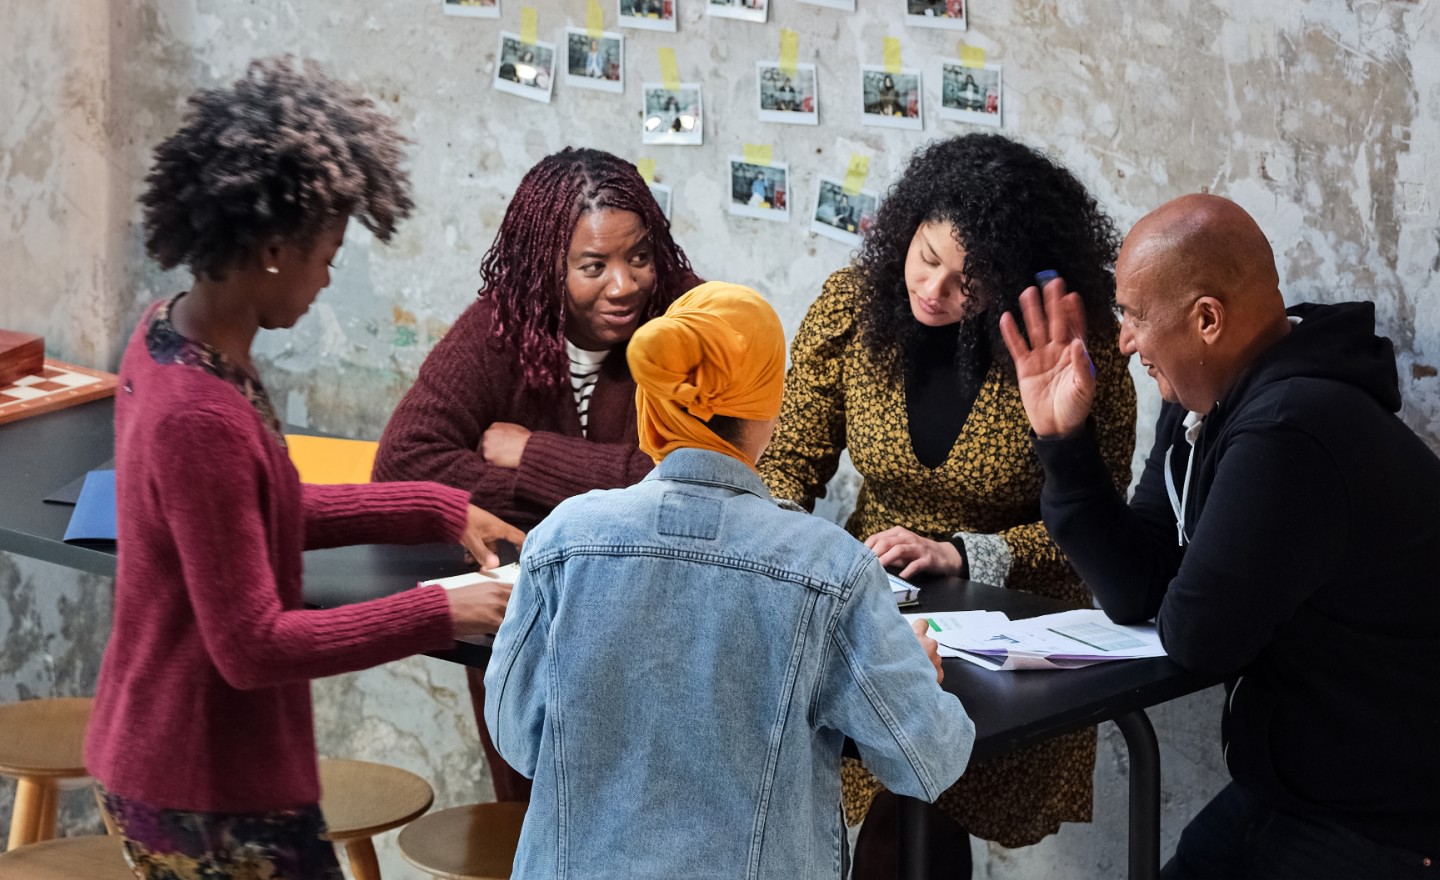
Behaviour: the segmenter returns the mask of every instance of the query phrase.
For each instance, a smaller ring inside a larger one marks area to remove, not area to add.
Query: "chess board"
[[[8,385],[0,386],[0,424],[93,400],[114,395],[117,379],[115,375],[46,358],[42,373],[25,376]]]

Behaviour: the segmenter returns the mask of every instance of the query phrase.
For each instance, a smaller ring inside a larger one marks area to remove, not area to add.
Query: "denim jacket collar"
[[[750,493],[766,500],[773,499],[759,475],[748,465],[726,454],[695,448],[682,448],[670,452],[644,479],[660,479],[722,487]]]

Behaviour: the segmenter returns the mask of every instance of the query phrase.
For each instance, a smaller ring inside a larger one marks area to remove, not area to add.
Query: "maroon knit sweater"
[[[309,680],[453,645],[448,600],[440,587],[418,589],[329,611],[302,609],[302,549],[352,543],[456,540],[468,515],[465,494],[433,484],[302,486],[284,450],[237,388],[197,367],[157,364],[146,350],[147,312],[124,354],[116,413],[118,564],[113,630],[103,659],[86,745],[86,763],[91,773],[115,794],[162,808],[209,811],[272,811],[317,803],[319,794]]]
[[[471,492],[472,502],[522,529],[532,528],[562,500],[590,490],[623,487],[635,483],[654,467],[651,458],[639,450],[634,402],[635,386],[629,374],[623,346],[613,349],[603,365],[588,408],[588,438],[582,435],[573,393],[566,381],[546,389],[524,389],[515,343],[492,337],[494,305],[482,299],[469,306],[423,363],[416,381],[395,410],[383,434],[374,469],[375,480],[433,480]],[[518,469],[487,464],[479,450],[484,431],[495,422],[512,422],[532,430]]]

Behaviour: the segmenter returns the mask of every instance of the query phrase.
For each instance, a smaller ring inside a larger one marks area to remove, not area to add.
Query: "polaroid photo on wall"
[[[617,93],[622,93],[624,89],[623,73],[624,67],[624,37],[619,33],[604,32],[598,37],[591,37],[586,29],[566,27],[567,62],[565,82],[567,86]]]
[[[818,101],[816,68],[814,64],[797,64],[794,73],[786,73],[776,61],[759,61],[757,65],[758,103],[759,121],[809,125],[818,125]]]
[[[551,101],[556,52],[554,43],[537,42],[533,44],[523,43],[517,34],[501,31],[499,61],[494,80],[494,89],[547,104]]]
[[[905,4],[905,24],[912,26],[960,30],[967,30],[965,0],[899,0]]]
[[[700,83],[680,83],[678,89],[668,89],[661,83],[642,83],[643,101],[642,128],[642,142],[646,144],[703,145],[703,105]]]
[[[620,27],[675,33],[677,29],[677,11],[676,6],[679,0],[618,0],[618,9]]]
[[[451,15],[495,19],[500,18],[500,11],[499,0],[443,0],[444,14]]]
[[[921,74],[918,69],[904,68],[897,72],[891,72],[878,65],[861,65],[862,121],[864,125],[915,130],[923,130]]]
[[[863,236],[873,223],[880,199],[874,191],[862,190],[852,195],[845,192],[842,181],[823,177],[819,181],[816,206],[810,227],[811,232],[855,247],[860,246]]]
[[[788,166],[784,163],[773,163],[765,165],[749,163],[743,157],[730,156],[729,163],[731,190],[728,209],[730,214],[785,223],[789,222]]]
[[[942,64],[942,100],[939,115],[944,119],[998,127],[1002,124],[1001,69],[999,64],[986,64],[982,67],[970,67],[955,61],[945,60]]]
[[[667,220],[671,220],[672,188],[670,185],[655,183],[649,183],[648,187],[651,194],[661,209]]]
[[[767,21],[769,0],[706,0],[706,15],[712,17],[729,18],[762,23]]]
[[[855,0],[799,0],[799,2],[811,5],[853,12],[855,11]]]

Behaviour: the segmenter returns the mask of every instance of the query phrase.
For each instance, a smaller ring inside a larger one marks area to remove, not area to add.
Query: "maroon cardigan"
[[[320,800],[309,680],[454,645],[448,598],[440,587],[422,588],[331,610],[302,608],[303,549],[382,541],[409,543],[458,539],[468,512],[464,493],[431,484],[302,486],[285,452],[251,404],[231,384],[194,366],[155,363],[144,342],[153,307],[141,321],[125,352],[116,407],[117,520],[119,535],[113,630],[104,655],[85,747],[86,766],[112,793],[161,808],[223,812],[258,812],[291,809]]]
[[[621,345],[612,351],[603,364],[588,410],[588,438],[582,437],[576,405],[567,381],[547,389],[525,389],[514,341],[492,337],[494,304],[480,299],[468,307],[423,363],[416,381],[398,405],[382,435],[374,469],[375,480],[432,480],[469,491],[474,503],[522,529],[529,530],[564,499],[595,489],[618,488],[634,484],[652,469],[653,461],[639,449],[634,401],[635,389]],[[488,464],[479,451],[484,431],[495,422],[513,422],[532,430],[518,469]]]

